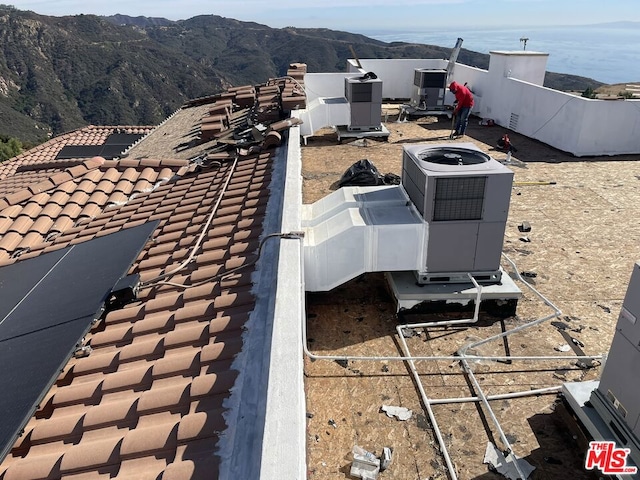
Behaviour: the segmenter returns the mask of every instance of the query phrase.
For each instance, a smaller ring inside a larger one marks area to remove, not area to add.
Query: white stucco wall
[[[609,101],[588,99],[542,87],[548,55],[540,52],[510,52],[496,51],[491,53],[489,70],[484,70],[457,63],[453,71],[453,79],[462,84],[467,83],[476,96],[473,114],[483,118],[491,118],[499,125],[540,141],[565,152],[578,156],[618,155],[640,153],[640,100],[625,100]],[[359,59],[364,71],[374,72],[383,82],[383,100],[410,99],[412,89],[414,69],[419,68],[446,69],[447,59],[409,59],[387,60]],[[344,77],[361,73],[351,59],[347,65],[348,73],[328,74],[308,73],[305,78],[309,107],[317,97],[344,97]],[[345,116],[338,106],[330,107],[323,106],[324,111],[309,117],[309,124],[300,128],[304,135],[311,135],[313,131],[328,125],[336,125],[340,123],[332,123],[332,116]],[[445,103],[453,102],[452,95],[447,92]]]
[[[413,85],[415,69],[446,69],[448,64],[448,60],[438,59],[398,59],[393,61],[381,59],[365,59],[360,61],[362,67],[365,72],[374,72],[383,82],[383,99],[410,99]],[[353,61],[347,63],[349,72],[358,73],[358,70]]]
[[[534,84],[542,86],[544,82],[548,54],[539,52],[511,51],[490,51],[490,59],[489,72],[494,75],[515,78]]]

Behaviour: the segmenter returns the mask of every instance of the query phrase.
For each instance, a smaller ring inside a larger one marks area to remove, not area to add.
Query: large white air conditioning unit
[[[345,78],[345,96],[350,106],[350,122],[347,128],[350,131],[372,131],[381,130],[382,96],[382,81],[370,73],[363,76],[357,77],[349,77]]]
[[[504,235],[508,214],[513,177],[511,170],[480,150],[472,143],[434,145],[405,145],[403,151],[402,176],[402,186],[427,225],[425,252],[425,262],[417,273],[419,283],[468,282],[468,272],[473,274],[477,281],[494,282],[499,281],[501,276],[500,263]]]
[[[445,110],[445,93],[447,85],[447,70],[441,69],[415,69],[411,100],[411,106],[419,110]]]

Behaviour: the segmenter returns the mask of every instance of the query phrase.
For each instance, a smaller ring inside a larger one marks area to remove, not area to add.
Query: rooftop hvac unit
[[[371,74],[367,74],[361,77],[349,77],[345,78],[345,96],[350,106],[350,123],[347,127],[349,131],[364,131],[381,130],[382,96],[382,81]]]
[[[411,106],[420,110],[444,110],[445,106],[444,103],[447,78],[447,71],[443,69],[415,69],[411,102]]]
[[[418,281],[422,283],[447,282],[468,282],[467,273],[472,273],[477,281],[498,282],[501,276],[500,259],[509,207],[513,175],[512,171],[470,143],[462,143],[454,146],[450,144],[428,146],[422,145],[405,145],[403,151],[402,184],[409,197],[427,225],[425,263],[417,273]]]

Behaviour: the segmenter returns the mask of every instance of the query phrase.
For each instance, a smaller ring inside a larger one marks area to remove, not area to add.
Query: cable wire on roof
[[[156,283],[158,284],[169,285],[186,289],[199,286],[208,283],[221,280],[241,270],[249,267],[255,265],[261,256],[263,247],[267,240],[274,238],[295,239],[299,239],[303,238],[304,234],[303,232],[289,232],[287,233],[273,233],[266,236],[260,241],[257,253],[255,258],[239,266],[217,275],[210,277],[204,279],[192,284],[183,284],[175,282],[161,280]]]
[[[141,283],[140,288],[145,288],[153,285],[164,279],[177,273],[185,268],[194,258],[199,249],[213,219],[218,209],[222,199],[228,188],[230,181],[238,162],[238,158],[236,157],[230,169],[230,171],[223,185],[219,196],[200,233],[195,244],[192,249],[190,255],[179,265],[174,269],[161,274],[150,280]]]

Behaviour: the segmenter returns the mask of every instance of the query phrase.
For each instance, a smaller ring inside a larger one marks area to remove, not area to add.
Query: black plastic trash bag
[[[383,183],[386,185],[399,185],[401,182],[401,177],[393,173],[386,173],[383,178]]]
[[[371,186],[382,185],[384,182],[383,177],[369,159],[363,159],[356,162],[345,171],[338,183],[339,187],[348,186]]]

